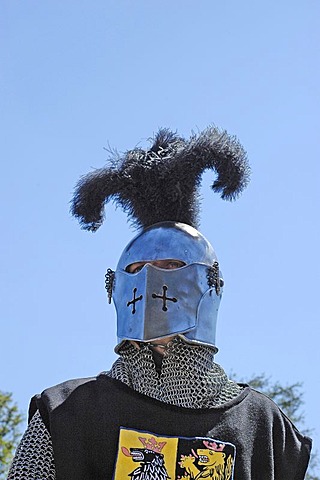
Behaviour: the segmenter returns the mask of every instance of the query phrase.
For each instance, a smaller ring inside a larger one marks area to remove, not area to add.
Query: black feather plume
[[[122,207],[136,227],[145,227],[161,221],[177,221],[198,227],[199,204],[199,188],[203,172],[208,169],[214,170],[217,176],[212,186],[213,191],[220,193],[223,199],[234,200],[243,190],[249,182],[250,170],[244,149],[235,137],[229,136],[226,131],[221,131],[215,127],[211,127],[187,140],[166,129],[160,129],[156,136],[150,149],[146,150],[138,148],[128,151],[119,160],[111,159],[109,166],[95,171],[81,178],[76,188],[71,207],[72,214],[79,219],[82,228],[93,231],[97,230],[103,222],[105,204],[111,200]]]

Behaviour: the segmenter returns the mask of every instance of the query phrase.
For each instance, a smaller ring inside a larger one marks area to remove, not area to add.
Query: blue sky
[[[237,2],[194,1],[62,0],[3,0],[1,6],[0,44],[1,50],[1,205],[1,350],[0,389],[12,392],[21,410],[26,411],[30,397],[46,387],[70,378],[93,375],[108,368],[116,357],[112,350],[116,342],[114,310],[105,299],[104,274],[108,267],[114,268],[122,249],[135,233],[127,223],[124,213],[112,205],[107,206],[105,223],[95,235],[82,231],[69,213],[69,204],[74,186],[81,175],[104,165],[109,157],[104,147],[112,146],[122,152],[139,144],[143,147],[159,127],[168,127],[187,137],[213,123],[238,136],[248,152],[252,170],[252,181],[238,202],[226,203],[210,191],[213,172],[204,174],[201,230],[215,247],[225,279],[225,288],[219,316],[217,341],[220,349],[215,360],[244,379],[263,372],[284,383],[304,382],[306,425],[315,429],[314,435],[319,449],[320,431],[318,401],[320,390],[319,373],[319,84],[320,6],[316,0],[299,1]]]

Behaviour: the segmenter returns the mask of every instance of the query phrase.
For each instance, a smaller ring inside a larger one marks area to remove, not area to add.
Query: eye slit
[[[126,271],[129,273],[134,274],[138,273],[143,268],[146,263],[153,265],[161,269],[165,269],[169,270],[178,269],[184,266],[186,264],[182,261],[178,260],[158,260],[153,261],[139,262],[131,264],[127,267],[126,266]]]

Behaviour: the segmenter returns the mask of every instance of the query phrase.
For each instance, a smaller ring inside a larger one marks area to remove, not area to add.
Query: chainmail
[[[143,345],[138,349],[127,342],[119,353],[120,357],[113,365],[110,371],[103,374],[119,380],[136,391],[169,404],[191,408],[209,408],[219,406],[231,400],[239,394],[242,389],[237,384],[229,380],[223,369],[213,361],[214,352],[211,348],[203,346],[192,346],[184,343],[179,339],[175,339],[165,351],[161,364],[161,369],[156,366],[154,354],[149,344]],[[45,426],[38,411],[33,417],[17,449],[7,480],[56,480],[52,444],[50,435]]]
[[[178,406],[192,408],[210,408],[222,405],[237,396],[241,391],[241,387],[229,380],[223,369],[213,361],[214,353],[211,347],[188,345],[177,337],[164,352],[160,373],[157,372],[151,348],[148,344],[141,344],[140,350],[128,343],[119,351],[120,357],[113,365],[110,371],[105,373],[111,377],[117,379],[139,392],[166,403]]]
[[[9,480],[55,480],[56,476],[53,455],[53,450],[50,435],[45,426],[41,418],[39,411],[37,411],[30,422],[26,431],[18,447],[7,478]]]

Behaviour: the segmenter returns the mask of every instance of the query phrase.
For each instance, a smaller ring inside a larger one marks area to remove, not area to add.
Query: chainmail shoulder
[[[210,408],[220,406],[238,396],[242,389],[239,385],[229,379],[223,369],[214,362],[214,352],[210,347],[189,345],[177,338],[167,349],[163,358],[160,373],[156,371],[155,364],[151,348],[147,344],[143,345],[139,349],[128,343],[121,349],[119,358],[113,365],[110,371],[104,374],[121,381],[138,392],[172,405],[191,408]]]
[[[38,410],[32,418],[22,438],[18,447],[8,475],[7,480],[55,480],[56,476],[55,471],[53,453],[53,449],[50,435],[43,422]]]

